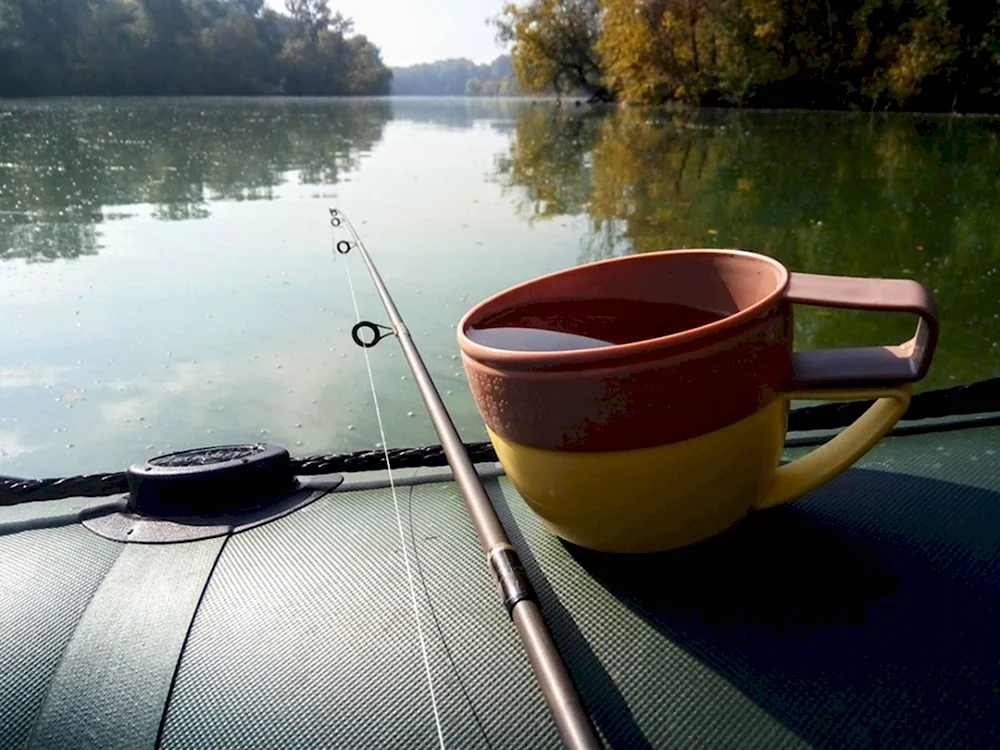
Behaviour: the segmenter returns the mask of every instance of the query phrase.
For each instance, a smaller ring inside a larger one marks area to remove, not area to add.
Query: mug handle
[[[936,308],[932,295],[925,287],[912,280],[859,278],[792,273],[785,297],[791,303],[850,309],[914,313],[921,316],[916,331],[910,340],[899,345],[796,352],[792,354],[792,373],[788,390],[781,395],[785,400],[806,399],[849,401],[876,398],[876,402],[860,417],[828,442],[808,454],[777,469],[767,492],[754,506],[759,509],[772,507],[788,502],[825,483],[846,469],[872,448],[897,422],[909,406],[913,383],[927,373],[939,333]]]

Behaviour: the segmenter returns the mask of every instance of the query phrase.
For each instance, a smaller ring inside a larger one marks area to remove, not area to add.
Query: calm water
[[[883,118],[836,114],[703,112],[686,116],[593,112],[514,102],[409,100],[380,101],[190,100],[0,102],[0,473],[35,475],[118,469],[158,451],[263,438],[284,445],[295,455],[369,448],[380,442],[362,352],[349,339],[354,316],[346,271],[352,273],[363,318],[385,319],[358,257],[334,256],[326,209],[337,206],[356,222],[405,318],[466,441],[486,436],[458,363],[454,324],[472,304],[497,290],[546,272],[601,258],[671,247],[738,247],[772,254],[796,271],[915,277],[935,290],[945,328],[934,368],[922,387],[938,387],[1000,375],[1000,121],[899,116]],[[370,352],[390,447],[437,442],[397,347],[389,340]],[[803,310],[796,323],[800,348],[885,342],[905,338],[913,322],[880,315]]]

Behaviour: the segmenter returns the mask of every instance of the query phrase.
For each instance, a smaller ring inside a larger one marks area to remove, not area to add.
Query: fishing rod
[[[344,255],[356,248],[361,255],[391,323],[391,327],[360,320],[352,329],[352,337],[359,346],[370,348],[389,335],[394,335],[399,343],[438,436],[489,564],[499,584],[508,614],[516,627],[550,712],[565,746],[574,750],[589,750],[603,747],[584,707],[580,696],[542,615],[535,592],[493,506],[403,320],[369,254],[350,220],[336,209],[330,209],[331,225],[336,228],[344,224],[354,241],[338,240],[335,246],[337,253]],[[372,339],[361,338],[363,329],[372,332]]]

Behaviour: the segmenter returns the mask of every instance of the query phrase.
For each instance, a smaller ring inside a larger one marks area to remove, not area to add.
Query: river
[[[346,274],[352,273],[362,317],[378,322],[385,317],[358,257],[334,255],[327,210],[333,206],[350,215],[377,263],[466,441],[486,438],[457,357],[456,322],[471,305],[493,292],[540,274],[597,259],[666,248],[735,247],[766,253],[803,272],[915,277],[935,292],[944,329],[935,363],[921,390],[1000,376],[1000,119],[926,116],[707,110],[683,113],[596,109],[517,100],[67,99],[0,103],[0,473],[34,476],[117,470],[156,453],[210,444],[267,440],[300,455],[372,448],[380,442],[363,354],[349,338],[355,317]],[[369,352],[390,448],[437,442],[398,347],[387,341]],[[795,332],[799,348],[895,342],[906,338],[914,322],[905,316],[798,309]]]

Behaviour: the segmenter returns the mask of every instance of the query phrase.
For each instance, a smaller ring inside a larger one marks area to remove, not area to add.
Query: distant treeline
[[[478,65],[467,59],[451,59],[393,69],[393,78],[391,90],[394,95],[460,96],[503,96],[516,95],[520,93],[513,75],[510,55],[502,55],[489,64]]]
[[[495,21],[501,40],[512,44],[513,71],[524,90],[587,91],[597,99],[652,104],[676,101],[690,104],[844,109],[1000,112],[1000,0],[529,0],[509,4]]]
[[[353,95],[388,93],[392,73],[382,62],[379,49],[361,35],[351,35],[353,22],[330,10],[329,0],[286,0],[287,14],[263,8],[264,0],[0,0],[0,96],[232,94]]]

